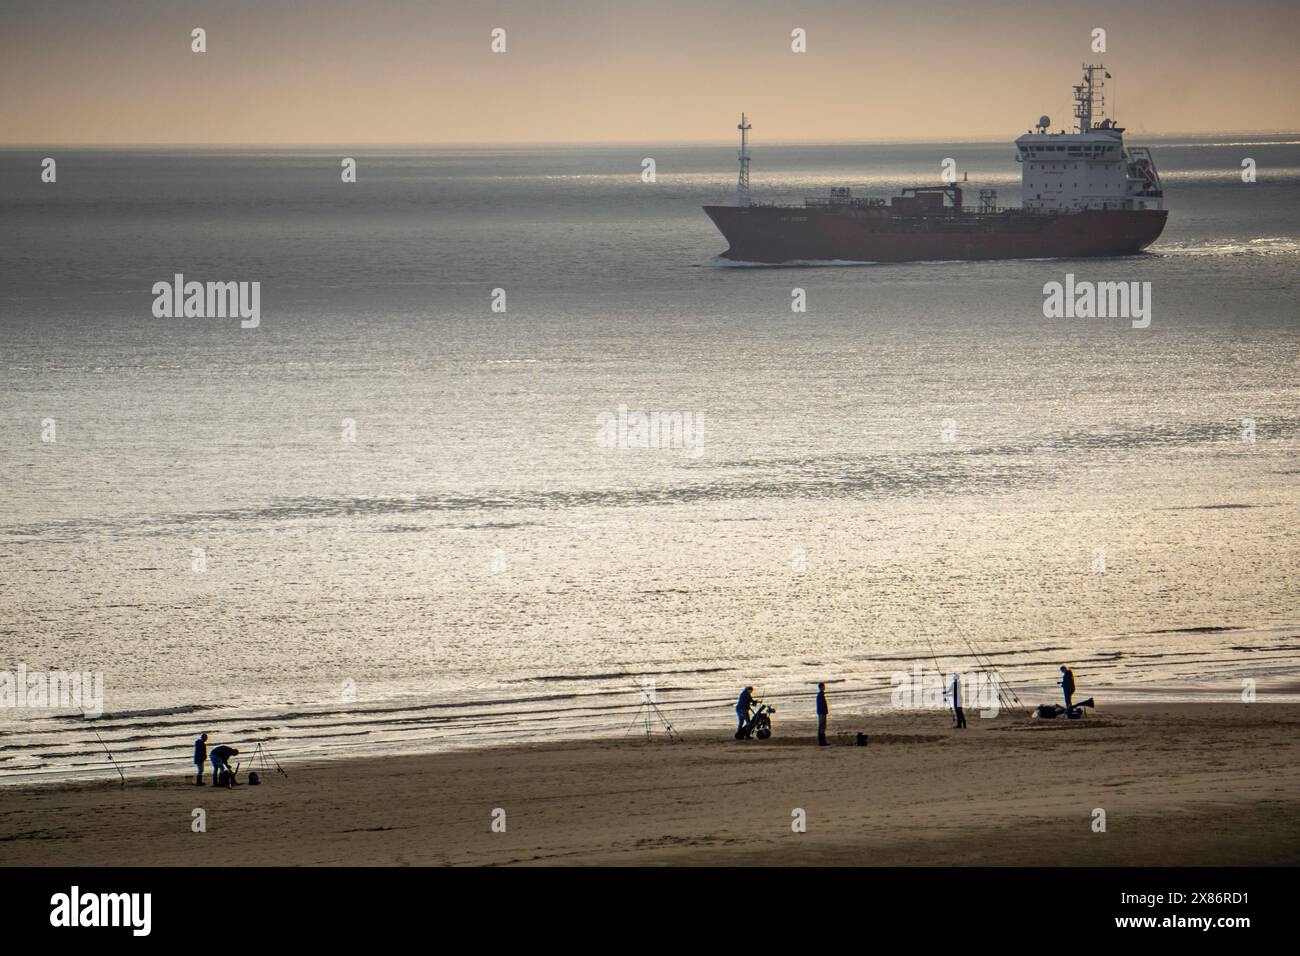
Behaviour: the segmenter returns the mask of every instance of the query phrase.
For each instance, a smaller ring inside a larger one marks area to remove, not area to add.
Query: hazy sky
[[[1103,60],[1113,74],[1120,121],[1139,133],[1300,129],[1300,4],[1293,0],[1103,0],[912,0],[908,2],[759,0],[297,0],[0,0],[0,144],[126,144],[676,142],[731,140],[740,110],[750,113],[759,141],[1012,138],[1047,112],[1056,124],[1069,120],[1069,90],[1084,59]],[[1108,53],[1089,52],[1092,28],[1106,28]],[[506,29],[507,53],[493,54],[489,47],[493,27]],[[207,29],[207,53],[190,52],[192,28]],[[807,53],[791,53],[791,29],[807,30]]]

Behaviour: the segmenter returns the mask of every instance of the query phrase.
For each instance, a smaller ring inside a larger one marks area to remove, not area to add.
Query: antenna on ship
[[[1092,122],[1094,111],[1104,112],[1104,98],[1102,92],[1103,80],[1095,76],[1099,71],[1105,78],[1111,78],[1102,65],[1083,64],[1084,75],[1081,83],[1073,87],[1075,103],[1074,113],[1078,120],[1078,132],[1083,133],[1089,132],[1093,127]]]
[[[747,132],[753,127],[747,121],[744,113],[742,112],[741,121],[737,128],[740,132],[740,148],[738,152],[739,168],[737,188],[737,206],[745,206],[749,204],[750,177],[749,172],[750,158],[747,142]]]

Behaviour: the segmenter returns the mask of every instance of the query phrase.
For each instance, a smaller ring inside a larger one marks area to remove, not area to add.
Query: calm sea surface
[[[786,713],[808,716],[814,680],[827,680],[840,730],[857,727],[864,707],[887,706],[891,673],[921,663],[967,669],[983,651],[1030,702],[1048,699],[1058,663],[1074,664],[1084,695],[1238,694],[1245,678],[1294,686],[1300,642],[1297,578],[1300,135],[1148,141],[1165,180],[1170,225],[1147,255],[1118,259],[739,269],[716,260],[726,245],[699,208],[732,196],[735,153],[729,146],[485,150],[57,151],[57,184],[39,182],[40,152],[0,151],[0,669],[102,671],[105,716],[90,724],[74,711],[0,710],[0,779],[108,770],[93,731],[135,772],[183,770],[196,731],[245,747],[265,739],[280,759],[624,732],[647,681],[676,724],[730,731],[731,701],[745,682]],[[795,199],[839,184],[880,196],[936,177],[943,157],[1009,203],[1019,201],[1012,145],[762,147],[754,147],[754,198]],[[188,279],[261,282],[261,326],[241,330],[238,319],[154,318],[154,282]],[[1153,321],[1043,318],[1043,284],[1076,280],[1151,282]],[[702,420],[699,449],[601,447],[597,430],[621,406]],[[358,159],[358,182],[340,183],[341,156]],[[1256,159],[1258,182],[1240,182],[1242,158]],[[645,156],[657,160],[658,183],[640,181]],[[793,288],[806,290],[807,312],[791,312]],[[506,312],[492,311],[493,289],[505,289]]]

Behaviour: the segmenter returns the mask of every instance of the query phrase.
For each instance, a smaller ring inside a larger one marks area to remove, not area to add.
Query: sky
[[[739,112],[748,112],[760,142],[1010,140],[1048,113],[1057,127],[1070,121],[1070,89],[1084,60],[1106,63],[1120,123],[1139,134],[1300,130],[1300,3],[1290,0],[1101,0],[963,0],[821,0],[355,0],[0,0],[0,146],[193,144],[197,145],[719,142],[733,140]],[[191,52],[191,30],[206,30],[207,52]],[[1106,54],[1091,52],[1093,29],[1106,30]],[[806,31],[806,53],[791,52],[791,30]],[[490,51],[493,28],[505,30],[506,52]]]

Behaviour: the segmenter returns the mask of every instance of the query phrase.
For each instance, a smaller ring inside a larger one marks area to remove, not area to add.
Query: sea
[[[1099,711],[1115,700],[1293,699],[1300,686],[1300,602],[1297,581],[1300,133],[1145,138],[1164,181],[1169,225],[1146,254],[1116,259],[755,266],[732,262],[701,205],[735,201],[735,146],[0,150],[0,783],[185,774],[197,733],[280,762],[604,737],[666,738],[669,728],[730,737],[740,688],[776,705],[775,740],[794,719],[811,719],[817,681],[827,683],[833,732],[866,731],[916,673],[996,673],[1026,706],[1057,699],[1058,666],[1068,663]],[[969,198],[996,189],[998,205],[1018,204],[1019,170],[1011,143],[763,145],[753,144],[752,198],[788,202],[844,185],[864,197],[935,182],[951,158]],[[1046,288],[1070,282],[1136,282],[1149,289],[1150,322],[1045,315]],[[156,288],[188,281],[259,283],[257,320],[166,314]],[[75,671],[103,693],[40,701],[28,682]]]

